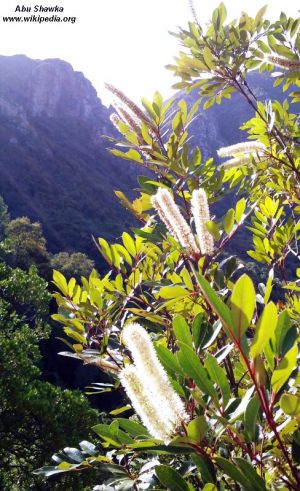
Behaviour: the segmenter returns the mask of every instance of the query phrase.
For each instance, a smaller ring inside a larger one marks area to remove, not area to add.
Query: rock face
[[[18,55],[9,57],[0,56],[0,112],[9,116],[23,119],[24,123],[28,122],[27,117],[68,118],[79,119],[95,130],[98,130],[102,122],[107,119],[108,110],[102,105],[93,86],[84,76],[81,72],[74,71],[70,64],[59,59],[37,60],[30,59],[23,55]]]
[[[114,190],[131,191],[136,184],[136,171],[134,165],[130,166],[110,155],[106,150],[107,142],[101,135],[115,135],[115,130],[109,120],[110,111],[101,103],[94,88],[81,72],[76,72],[69,63],[57,59],[33,60],[21,55],[9,57],[0,56],[0,192],[9,207],[12,217],[25,215],[42,223],[50,251],[73,250],[86,252],[95,257],[98,253],[92,241],[92,235],[116,238],[124,228],[124,219],[128,226],[131,218],[122,208],[114,194]]]

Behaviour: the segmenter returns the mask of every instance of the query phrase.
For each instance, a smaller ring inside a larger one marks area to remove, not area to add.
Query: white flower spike
[[[194,237],[189,226],[182,215],[171,194],[166,188],[159,188],[158,192],[151,199],[152,204],[158,213],[161,219],[165,224],[169,231],[173,236],[174,238],[178,240],[182,247],[186,248],[189,254],[193,257],[197,257],[200,251],[196,244]]]
[[[199,244],[202,255],[213,255],[214,245],[213,237],[210,233],[206,228],[205,224],[210,220],[210,215],[208,202],[205,190],[201,188],[193,191],[192,196],[191,202],[192,212],[194,217],[196,230]]]
[[[178,428],[183,423],[188,421],[189,417],[185,410],[184,405],[179,396],[171,386],[168,376],[158,359],[153,345],[149,335],[143,327],[136,323],[132,323],[125,326],[122,336],[124,344],[128,347],[132,354],[134,365],[138,379],[142,388],[139,389],[147,394],[146,405],[147,414],[150,412],[149,406],[153,414],[158,413],[165,423],[165,435],[162,439],[166,442],[170,440]],[[145,408],[139,408],[136,404],[135,409],[142,419],[152,435],[155,436],[153,432],[153,423],[151,419],[149,424],[147,424],[144,416]],[[139,397],[137,390],[134,397]],[[158,427],[155,431],[158,435]],[[131,398],[128,390],[126,389],[129,396]],[[121,381],[123,376],[121,371]]]

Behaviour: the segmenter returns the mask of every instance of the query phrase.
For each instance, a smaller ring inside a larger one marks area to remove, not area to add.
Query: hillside
[[[109,110],[102,104],[90,82],[79,72],[74,71],[69,63],[59,60],[32,60],[22,55],[10,57],[0,56],[0,192],[9,207],[12,217],[24,215],[41,222],[48,242],[48,249],[52,252],[63,250],[77,250],[98,255],[90,235],[102,235],[109,238],[118,236],[127,224],[124,211],[114,194],[114,189],[131,190],[136,183],[135,170],[112,156],[106,150],[107,142],[100,135],[115,133],[109,119]]]
[[[113,239],[117,238],[124,229],[132,225],[132,217],[122,208],[114,194],[114,190],[122,190],[128,195],[136,185],[136,174],[141,171],[134,165],[114,157],[107,152],[108,142],[101,135],[115,135],[115,130],[109,119],[110,110],[103,105],[91,83],[79,72],[74,71],[69,63],[56,59],[33,60],[21,55],[10,57],[0,55],[0,192],[9,207],[12,217],[25,215],[42,223],[50,252],[65,250],[86,252],[94,258],[99,256],[91,238],[92,235]],[[193,142],[201,147],[204,157],[216,156],[216,148],[245,139],[237,128],[251,116],[251,108],[235,93],[232,99],[201,113],[191,126]],[[281,89],[273,89],[271,79],[265,75],[250,73],[250,83],[260,99],[282,97]],[[195,100],[196,92],[187,95],[178,92],[178,97],[185,97],[190,106]],[[231,118],[228,122],[229,107]]]

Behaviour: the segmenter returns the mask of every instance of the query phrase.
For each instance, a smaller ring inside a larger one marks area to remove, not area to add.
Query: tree
[[[204,30],[196,20],[176,34],[184,48],[171,68],[181,79],[176,88],[199,91],[199,100],[189,109],[184,99],[165,102],[157,92],[152,103],[143,99],[144,112],[116,88],[108,86],[120,102],[112,120],[123,136],[111,152],[152,171],[155,177],[139,176],[140,196],[133,204],[121,193],[117,193],[124,205],[141,219],[141,228],[134,228],[134,235],[124,232],[121,243],[110,244],[100,237],[99,248],[111,270],[103,278],[94,271],[79,284],[55,271],[56,299],[61,311],[58,319],[74,344],[72,355],[111,373],[113,389],[124,391],[124,406],[107,416],[108,422],[93,428],[101,440],[98,448],[81,445],[72,464],[67,450],[59,455],[59,466],[38,470],[45,475],[60,472],[63,465],[71,472],[97,465],[95,458],[101,446],[109,451],[99,465],[112,475],[94,489],[117,489],[228,490],[237,489],[254,490],[300,489],[300,396],[297,364],[300,314],[298,253],[299,247],[300,146],[298,120],[292,109],[299,96],[300,48],[299,19],[287,18],[283,13],[274,24],[264,19],[266,8],[262,8],[253,19],[244,12],[238,20],[226,24],[226,9],[223,3],[213,13],[211,23]],[[206,109],[230,96],[234,91],[244,98],[253,110],[253,117],[243,125],[246,140],[218,150],[219,161],[216,165],[211,158],[203,163],[200,148],[190,148],[188,128],[200,107]],[[242,271],[244,265],[234,257],[223,254],[243,227],[251,233],[253,245],[247,253],[251,260],[268,271],[263,283],[258,284]],[[258,67],[261,72],[272,72],[275,66],[281,70],[274,73],[276,85],[283,84],[283,90],[291,90],[282,104],[277,101],[258,101],[248,81],[248,71]],[[210,205],[225,199],[231,194],[235,199],[234,205],[219,219],[210,217]],[[278,302],[272,293],[275,281],[283,298]],[[119,417],[130,408],[136,413],[133,417]],[[287,279],[286,270],[294,271],[293,281]]]
[[[13,266],[22,268],[23,269],[28,269],[32,264],[36,264],[39,268],[43,270],[48,266],[49,260],[49,256],[46,247],[46,240],[43,234],[41,225],[37,222],[32,223],[28,217],[19,217],[6,224],[5,232],[7,246],[10,250],[12,259],[11,260]]]
[[[86,424],[97,423],[97,412],[89,407],[88,401],[77,391],[63,390],[41,380],[39,340],[46,338],[50,332],[50,327],[47,323],[49,296],[45,281],[37,275],[36,269],[32,268],[27,273],[19,269],[13,269],[0,262],[0,396],[1,400],[0,415],[0,487],[4,490],[11,490],[48,489],[32,472],[38,463],[42,464],[57,445],[74,444],[86,434]],[[72,480],[59,484],[59,489],[84,489],[84,485]]]
[[[52,268],[60,271],[64,274],[67,279],[69,279],[73,276],[76,280],[80,280],[81,276],[89,276],[95,265],[94,261],[88,258],[86,254],[78,252],[71,254],[67,252],[61,252],[52,256],[50,263]]]

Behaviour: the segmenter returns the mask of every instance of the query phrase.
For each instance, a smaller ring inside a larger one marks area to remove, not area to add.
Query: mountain
[[[34,60],[22,55],[12,56],[0,56],[0,192],[8,206],[13,218],[24,215],[35,221],[41,221],[50,252],[57,252],[63,250],[88,252],[92,257],[98,254],[90,236],[103,236],[110,239],[115,238],[133,221],[130,215],[126,213],[114,194],[114,190],[131,191],[136,184],[136,168],[110,155],[106,149],[108,142],[101,135],[115,135],[116,131],[109,120],[110,111],[103,105],[91,83],[80,72],[74,71],[70,64],[58,59]]]
[[[106,149],[108,142],[101,135],[116,136],[116,131],[109,120],[110,110],[103,105],[92,85],[81,72],[74,71],[70,64],[59,59],[33,60],[23,55],[11,56],[0,56],[0,192],[9,207],[12,217],[26,215],[33,220],[41,222],[48,242],[48,251],[55,252],[64,250],[87,252],[91,257],[98,258],[98,253],[91,239],[91,235],[115,239],[134,222],[129,212],[123,209],[114,194],[114,190],[121,190],[130,196],[136,185],[136,176],[140,170],[135,165],[112,156]],[[193,138],[191,144],[199,145],[205,158],[216,155],[216,149],[245,139],[245,135],[237,128],[250,118],[254,111],[239,94],[233,94],[232,99],[201,112],[189,128]],[[283,98],[281,88],[274,89],[272,80],[269,75],[253,72],[249,74],[249,84],[260,100],[271,98]],[[181,92],[176,96],[185,98],[189,106],[194,104],[198,93],[194,91],[188,95]],[[222,213],[223,209],[217,209],[217,214]]]

